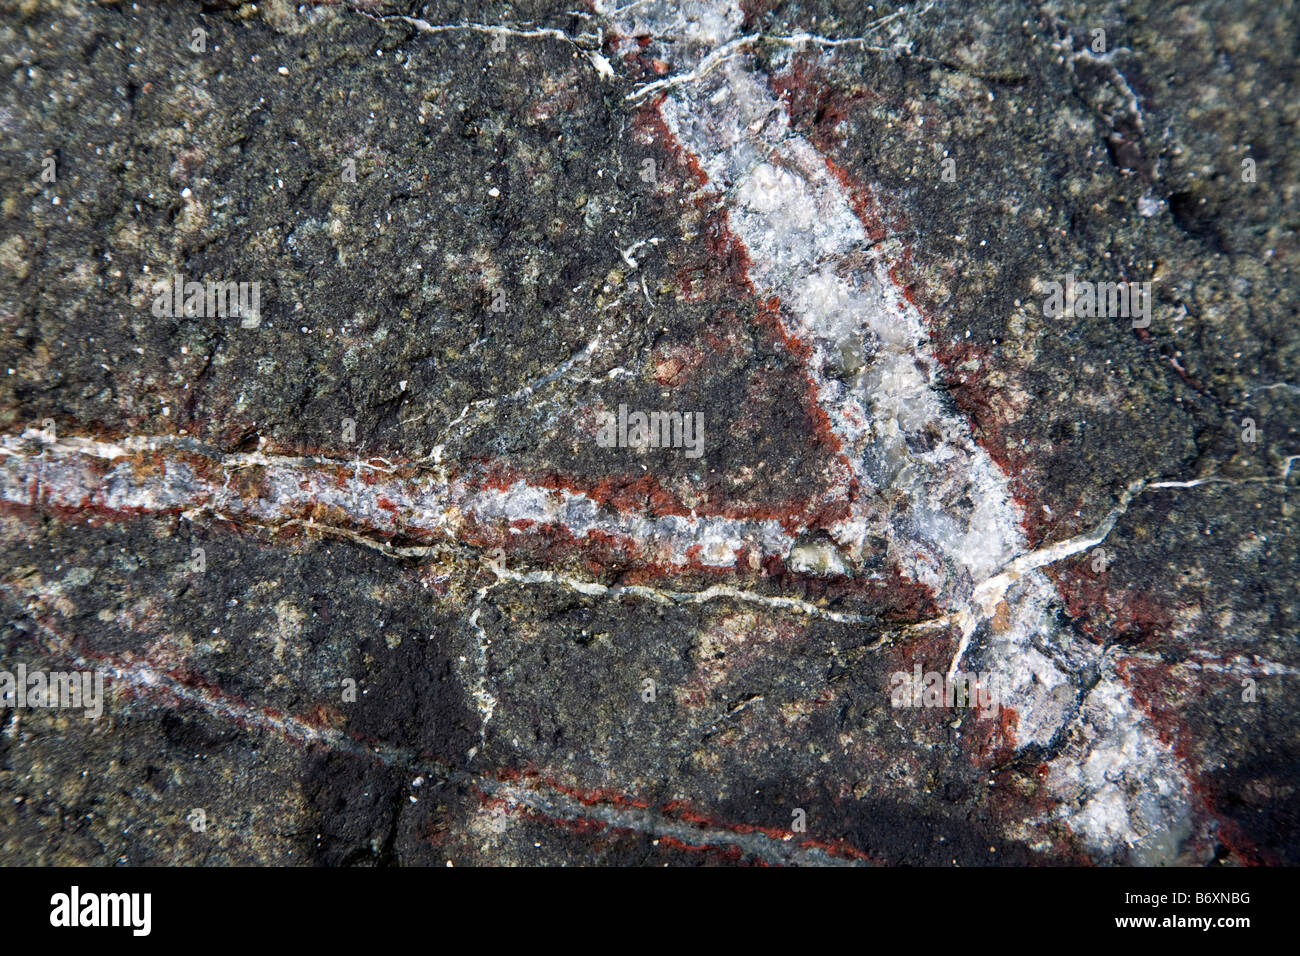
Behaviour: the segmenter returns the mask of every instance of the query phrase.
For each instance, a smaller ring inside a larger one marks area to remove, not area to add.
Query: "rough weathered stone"
[[[0,503],[0,670],[97,668],[108,676],[103,717],[62,709],[0,709],[0,859],[8,863],[649,864],[1296,863],[1298,578],[1288,481],[1298,442],[1296,63],[1293,27],[1280,8],[1059,3],[913,4],[895,13],[852,3],[431,4],[277,3],[0,3],[0,60],[10,79],[0,100]],[[1049,282],[1151,282],[1149,325],[1118,316],[1045,315]],[[701,414],[704,449],[604,447],[597,433],[619,409]],[[157,314],[155,282],[259,282],[258,316]],[[897,706],[898,674],[976,674],[1000,707]]]

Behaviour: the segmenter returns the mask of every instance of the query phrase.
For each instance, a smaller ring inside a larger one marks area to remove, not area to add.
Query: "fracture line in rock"
[[[440,462],[447,436],[473,412],[476,423],[481,420],[484,413],[503,403],[509,403],[532,397],[537,390],[562,378],[578,364],[589,361],[601,345],[601,336],[597,335],[581,349],[548,372],[508,394],[474,401],[466,405],[458,416],[445,427],[435,441],[435,447],[428,459],[436,463]],[[463,434],[463,427],[457,434]]]
[[[559,40],[573,46],[584,55],[602,79],[613,79],[614,73],[611,64],[599,51],[600,34],[582,34],[574,36],[554,28],[541,28],[516,25],[469,22],[433,24],[424,19],[406,15],[379,15],[353,7],[354,11],[378,22],[395,22],[402,23],[424,33],[434,35],[446,33],[469,32],[501,37],[542,38]]]
[[[738,55],[756,39],[757,34],[737,37],[711,52],[700,61],[698,65],[687,73],[650,82],[629,93],[625,98],[630,102],[640,102],[656,94],[669,91],[686,84],[695,82],[706,76],[727,60]]]
[[[674,841],[674,845],[689,849],[736,849],[745,855],[771,863],[811,865],[851,865],[866,862],[866,857],[846,846],[820,844],[792,833],[780,833],[747,826],[719,827],[680,822],[650,809],[608,804],[591,805],[558,791],[543,794],[518,784],[503,782],[484,790],[499,801],[533,811],[544,817],[562,820],[596,821],[615,830],[622,830]]]
[[[547,570],[523,571],[501,568],[496,570],[501,580],[530,585],[551,584],[592,597],[635,597],[663,604],[695,604],[727,599],[844,624],[880,625],[879,617],[834,611],[808,601],[789,597],[765,595],[727,585],[714,585],[699,591],[683,591],[639,585],[609,585]]]
[[[1246,656],[1242,654],[1226,659],[1209,650],[1191,650],[1191,656],[1200,660],[1187,659],[1170,663],[1165,655],[1132,651],[1124,654],[1120,660],[1138,662],[1173,670],[1185,669],[1236,676],[1261,677],[1300,676],[1300,668],[1268,660],[1260,660],[1257,655]],[[1210,658],[1220,657],[1217,661]]]
[[[484,588],[477,592],[475,610],[470,614],[469,623],[476,633],[476,665],[472,696],[480,715],[480,751],[486,749],[488,725],[494,714],[499,701],[488,689],[488,663],[487,652],[491,642],[479,620],[482,610],[482,602],[488,589]]]
[[[194,516],[209,513],[229,520],[275,527],[325,528],[321,514],[335,515],[352,526],[329,531],[355,539],[357,528],[381,537],[412,533],[438,541],[454,541],[475,528],[492,528],[495,541],[556,529],[579,541],[624,540],[648,560],[677,568],[733,569],[742,555],[788,557],[798,538],[772,519],[753,520],[696,514],[644,515],[607,506],[582,493],[514,480],[504,486],[447,475],[445,469],[409,478],[396,474],[402,463],[351,462],[317,456],[294,457],[261,454],[214,455],[192,440],[166,436],[132,437],[109,442],[77,437],[54,439],[43,431],[29,430],[20,436],[0,436],[0,503],[76,511],[88,509],[120,514],[173,513]],[[261,469],[248,477],[243,493],[234,480],[242,469]],[[428,553],[427,549],[386,547],[390,553],[412,555]]]
[[[184,682],[145,661],[79,649],[40,618],[40,607],[28,607],[28,601],[40,601],[41,595],[23,593],[12,584],[0,582],[0,590],[25,611],[42,635],[44,650],[67,659],[78,668],[102,672],[107,681],[140,692],[195,706],[216,716],[272,731],[299,745],[317,744],[359,756],[376,757],[387,763],[404,763],[406,759],[401,750],[376,743],[366,743],[331,728],[323,728],[305,720],[270,709],[251,705],[217,689]]]
[[[1092,531],[1048,545],[1018,556],[996,574],[976,585],[969,600],[954,615],[954,621],[960,629],[961,638],[948,670],[948,679],[952,679],[968,646],[969,640],[980,622],[991,618],[1013,584],[1021,580],[1029,573],[1099,545],[1107,538],[1117,521],[1127,510],[1132,500],[1147,487],[1160,487],[1136,480],[1125,490],[1120,501]]]

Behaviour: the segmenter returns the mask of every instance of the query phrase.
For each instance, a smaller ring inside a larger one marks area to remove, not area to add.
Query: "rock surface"
[[[1300,612],[1291,471],[1300,454],[1297,36],[1285,10],[1271,5],[1064,3],[637,3],[144,3],[0,2],[2,205],[0,212],[0,671],[96,671],[105,677],[102,715],[73,708],[0,708],[0,862],[66,864],[1292,864],[1300,863]],[[1089,309],[1086,283],[1109,283],[1115,297]],[[1050,306],[1068,282],[1075,307]]]

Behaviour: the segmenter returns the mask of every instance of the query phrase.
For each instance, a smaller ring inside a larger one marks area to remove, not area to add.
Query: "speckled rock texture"
[[[102,674],[102,713],[6,700],[0,711],[0,864],[265,865],[1271,865],[1300,863],[1300,602],[1292,464],[1300,460],[1299,36],[1293,3],[846,2],[396,3],[0,1],[0,673]]]

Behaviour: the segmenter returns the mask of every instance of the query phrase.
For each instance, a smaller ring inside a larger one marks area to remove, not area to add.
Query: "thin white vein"
[[[482,610],[482,603],[488,589],[484,588],[477,591],[476,606],[469,619],[469,623],[476,633],[476,669],[472,694],[480,715],[480,752],[486,748],[486,738],[488,726],[498,705],[498,699],[488,690],[488,652],[491,642],[479,620]]]
[[[740,54],[757,39],[757,33],[736,37],[707,54],[697,66],[685,73],[663,78],[643,85],[626,95],[625,99],[630,102],[640,102],[658,93],[666,92],[683,85],[695,83],[712,72],[723,63]]]
[[[846,866],[863,865],[861,861],[850,860],[796,840],[793,834],[778,839],[761,831],[742,832],[681,822],[646,809],[604,804],[589,806],[560,792],[543,794],[530,788],[510,783],[498,783],[484,788],[493,796],[512,806],[523,807],[550,817],[573,820],[597,820],[611,827],[645,834],[658,838],[670,838],[688,846],[733,847],[748,855],[768,862],[828,866]]]
[[[802,599],[780,596],[767,595],[722,584],[713,585],[698,591],[684,591],[640,585],[606,585],[599,582],[549,570],[520,571],[506,568],[497,571],[501,580],[530,585],[546,584],[561,587],[590,597],[615,598],[625,596],[663,604],[699,604],[722,600],[731,600],[842,624],[879,624],[879,618],[866,615],[835,611]]]
[[[379,22],[399,22],[410,26],[423,33],[434,35],[446,33],[469,32],[502,37],[541,38],[558,40],[572,45],[580,51],[602,79],[612,79],[614,75],[611,63],[598,50],[601,40],[600,34],[581,34],[574,36],[556,28],[529,27],[520,25],[467,22],[440,24],[433,24],[421,18],[400,14],[379,15],[353,8],[357,13]]]

